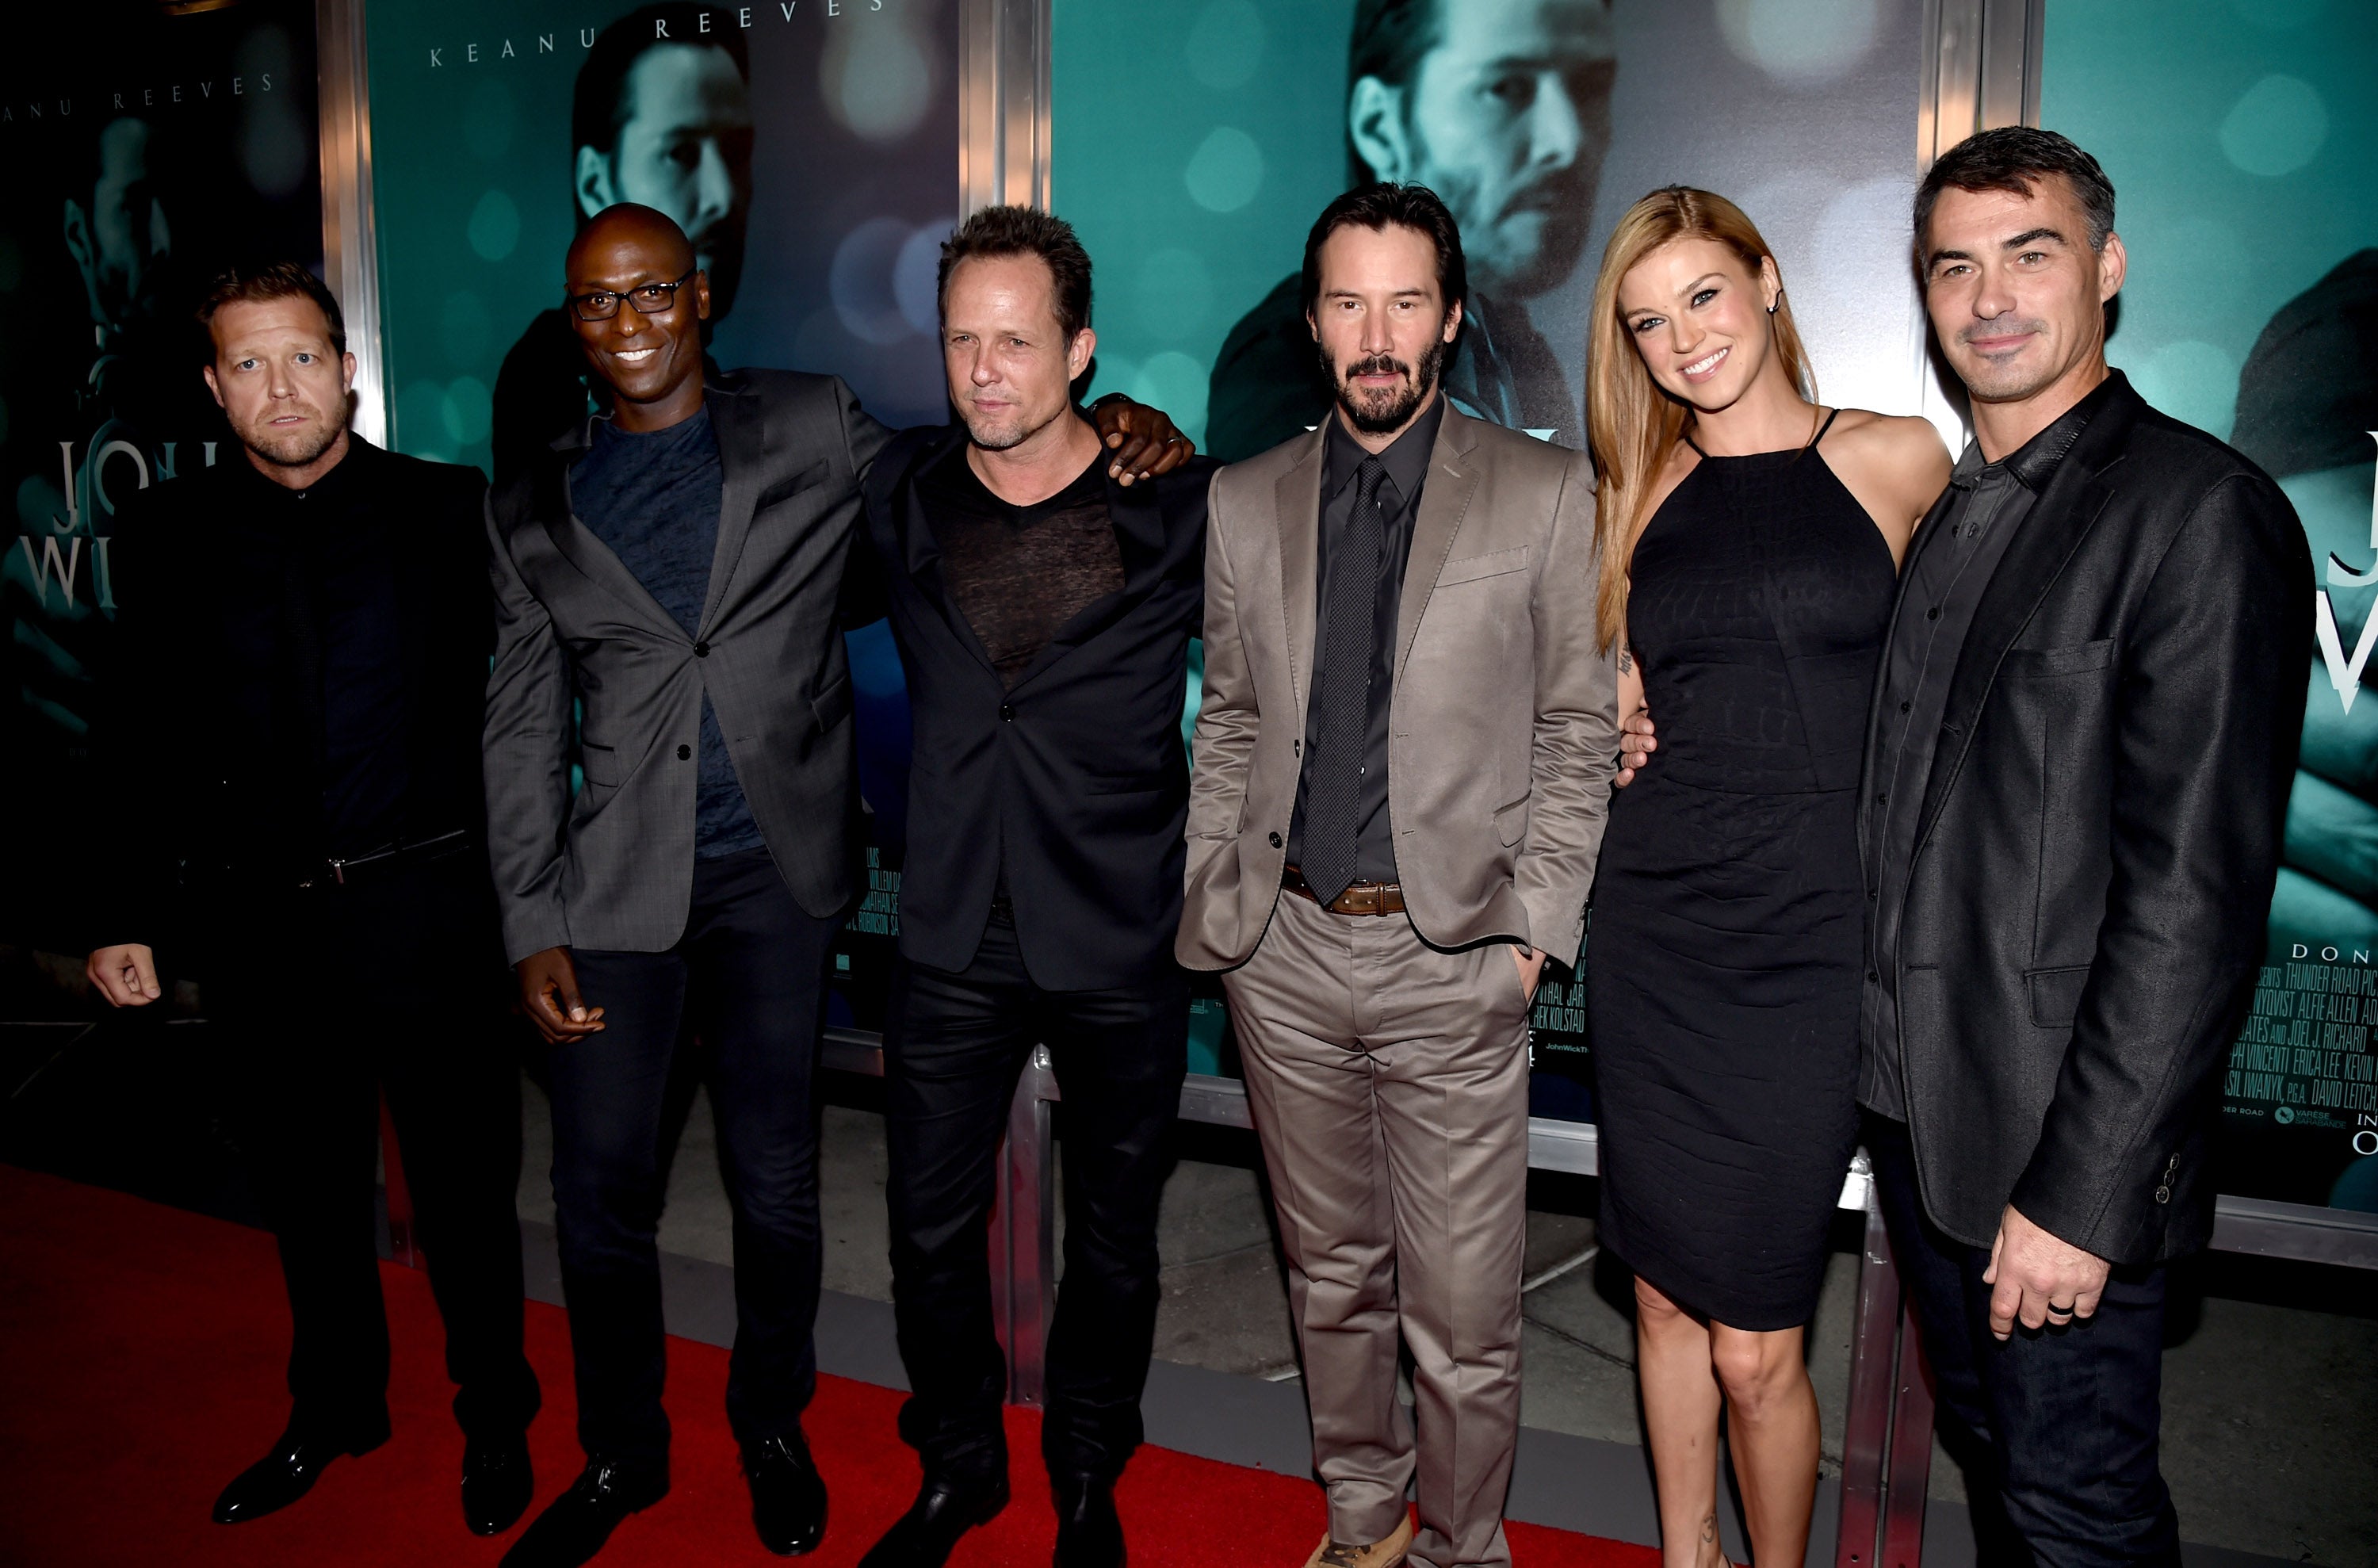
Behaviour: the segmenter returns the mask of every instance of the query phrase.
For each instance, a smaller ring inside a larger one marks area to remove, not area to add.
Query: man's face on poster
[[[624,113],[612,150],[607,154],[591,146],[579,148],[575,184],[582,215],[589,217],[618,202],[634,202],[665,212],[687,234],[710,281],[714,316],[723,316],[731,306],[739,279],[751,193],[751,120],[749,87],[732,57],[723,49],[690,44],[663,44],[643,52],[630,69],[622,90]]]
[[[102,127],[96,144],[97,175],[86,203],[70,198],[65,207],[64,241],[83,279],[93,320],[119,328],[153,312],[161,262],[170,252],[170,237],[162,205],[153,183],[150,160],[150,127],[141,120],[126,116]]]
[[[1471,274],[1484,290],[1527,296],[1542,293],[1569,274],[1582,249],[1610,134],[1610,99],[1615,66],[1611,18],[1605,0],[1438,0],[1436,42],[1401,88],[1366,77],[1353,85],[1349,127],[1357,151],[1381,179],[1427,185],[1446,201],[1459,222]]]

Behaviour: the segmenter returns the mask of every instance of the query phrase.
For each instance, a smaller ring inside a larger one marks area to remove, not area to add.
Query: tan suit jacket
[[[1531,945],[1567,965],[1575,961],[1602,835],[1617,746],[1615,657],[1596,649],[1594,501],[1587,457],[1447,408],[1430,460],[1399,602],[1389,742],[1389,806],[1399,875],[1412,924],[1429,944],[1452,948],[1498,937]],[[1203,696],[1195,731],[1184,912],[1175,948],[1181,963],[1195,971],[1231,970],[1255,951],[1278,899],[1300,773],[1315,651],[1323,434],[1319,430],[1216,474],[1209,501]]]

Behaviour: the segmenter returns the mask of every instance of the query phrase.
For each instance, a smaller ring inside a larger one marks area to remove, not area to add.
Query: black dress
[[[1614,800],[1594,891],[1586,960],[1600,1131],[1603,1244],[1675,1302],[1735,1328],[1769,1332],[1805,1323],[1812,1314],[1823,1271],[1824,1237],[1856,1138],[1855,1092],[1864,912],[1854,803],[1869,698],[1896,584],[1894,564],[1881,533],[1810,444],[1806,450],[1702,460],[1651,518],[1633,553],[1627,629],[1661,744],[1651,761]]]

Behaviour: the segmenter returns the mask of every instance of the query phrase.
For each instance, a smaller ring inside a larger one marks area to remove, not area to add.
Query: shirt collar
[[[1433,396],[1430,404],[1379,456],[1400,501],[1408,501],[1419,493],[1443,418],[1446,401],[1441,389]],[[1353,480],[1363,460],[1370,455],[1348,431],[1334,404],[1326,418],[1324,496],[1332,496]]]
[[[237,464],[245,480],[275,499],[292,501],[318,498],[321,504],[336,504],[352,495],[365,480],[359,476],[378,455],[378,450],[351,429],[348,433],[348,451],[342,460],[311,485],[300,490],[282,486],[258,470],[245,450],[228,459]]]
[[[2098,411],[2108,402],[2120,377],[2118,371],[2013,452],[1991,465],[1983,460],[1977,441],[1970,440],[1952,471],[1952,483],[1968,490],[1977,485],[1986,468],[1997,466],[2035,495],[2045,488],[2062,461]]]

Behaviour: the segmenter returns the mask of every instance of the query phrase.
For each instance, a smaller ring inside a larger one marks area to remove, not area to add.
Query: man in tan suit
[[[1314,226],[1304,255],[1304,305],[1338,400],[1323,428],[1217,475],[1208,509],[1204,694],[1195,732],[1181,962],[1223,972],[1287,1258],[1330,1533],[1309,1562],[1330,1568],[1507,1564],[1501,1519],[1517,1431],[1526,1155],[1528,1003],[1544,960],[1576,959],[1616,752],[1615,667],[1596,647],[1594,509],[1587,458],[1450,410],[1437,384],[1466,290],[1459,232],[1441,201],[1423,187],[1377,185],[1339,198]],[[1418,1436],[1398,1400],[1399,1333],[1412,1354]],[[1418,1534],[1403,1500],[1417,1469]]]

